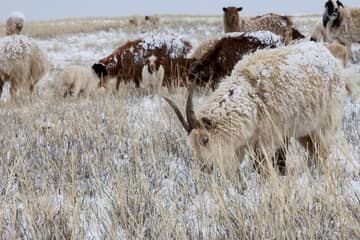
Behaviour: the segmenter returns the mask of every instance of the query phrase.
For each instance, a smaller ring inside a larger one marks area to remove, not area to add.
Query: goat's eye
[[[209,142],[209,137],[207,136],[202,136],[200,139],[200,141],[203,146],[207,146],[207,145]]]
[[[115,64],[111,62],[111,63],[108,64],[107,67],[112,68],[116,65]]]

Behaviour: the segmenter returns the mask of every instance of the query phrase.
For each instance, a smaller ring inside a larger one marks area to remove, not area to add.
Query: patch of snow
[[[257,39],[263,44],[270,45],[275,44],[275,46],[279,47],[284,45],[280,36],[273,33],[269,31],[256,31],[254,32],[246,32],[244,36],[248,37],[252,37]]]
[[[31,55],[32,49],[32,40],[26,36],[22,35],[13,35],[11,36],[7,36],[0,39],[0,68],[1,70],[1,65],[7,65],[7,60],[14,61],[20,61],[23,57],[27,55]]]
[[[183,55],[185,46],[183,41],[179,36],[172,34],[153,34],[144,37],[140,44],[145,51],[148,50],[152,50],[160,48],[166,48],[170,57],[171,58],[175,58],[179,57]]]

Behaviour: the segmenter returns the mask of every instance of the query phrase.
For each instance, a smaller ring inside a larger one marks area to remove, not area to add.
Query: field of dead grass
[[[0,239],[360,239],[360,132],[360,103],[347,100],[343,124],[330,158],[323,166],[317,169],[308,169],[306,162],[306,152],[293,142],[288,154],[290,175],[280,177],[274,174],[265,180],[253,169],[249,156],[242,165],[231,166],[234,174],[228,174],[218,169],[210,174],[201,172],[186,141],[186,134],[171,110],[161,97],[148,96],[141,90],[128,86],[122,86],[119,92],[113,95],[101,91],[89,98],[61,98],[58,94],[53,72],[39,84],[37,92],[32,96],[19,96],[16,100],[0,101]],[[39,41],[50,41],[60,30],[69,35],[113,28],[123,31],[118,25],[123,19],[112,18],[96,20],[100,24],[89,27],[83,23],[92,19],[59,20],[40,23],[26,30],[32,36],[36,36]],[[169,20],[165,18],[164,27],[174,29],[196,39],[200,38],[191,23],[210,29],[217,29],[222,26],[219,18],[193,19],[189,16],[179,16]],[[175,99],[180,106],[184,106],[187,89],[175,89],[170,94],[164,88],[161,94]],[[201,90],[195,97],[195,105],[200,104],[211,93]],[[54,40],[64,52],[67,48],[62,37]],[[56,49],[49,48],[54,64],[58,61]],[[95,40],[85,40],[89,49],[96,45]],[[302,20],[310,25],[315,20],[309,17]],[[50,29],[52,23],[58,26]],[[311,27],[302,25],[304,29]],[[134,30],[126,30],[133,34]]]

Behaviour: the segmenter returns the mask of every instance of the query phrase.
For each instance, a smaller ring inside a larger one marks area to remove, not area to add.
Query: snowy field
[[[109,54],[118,46],[129,40],[144,36],[152,32],[163,32],[176,34],[190,41],[195,47],[205,40],[222,34],[221,16],[202,17],[180,16],[162,16],[160,29],[151,30],[145,26],[140,26],[136,29],[128,26],[126,19],[118,18],[57,21],[38,23],[49,31],[32,28],[25,29],[46,51],[52,63],[52,69],[48,76],[38,84],[35,96],[24,96],[12,101],[8,100],[8,85],[0,104],[0,239],[210,239],[360,239],[360,100],[347,98],[342,128],[337,137],[337,143],[332,150],[331,158],[319,169],[308,170],[305,151],[293,142],[288,155],[289,175],[284,177],[273,176],[264,180],[253,168],[248,156],[241,166],[234,167],[241,170],[236,174],[227,174],[220,169],[210,174],[201,173],[186,141],[186,134],[168,105],[159,97],[148,96],[132,86],[121,86],[121,90],[113,96],[101,90],[90,98],[62,98],[59,92],[58,73],[65,65],[74,64],[90,66],[99,59]],[[295,16],[296,26],[308,37],[319,16]],[[170,93],[164,88],[162,94],[175,99],[180,106],[184,106],[187,89],[175,89]],[[195,106],[204,101],[209,93],[203,90],[196,95]],[[355,57],[360,60],[360,44],[353,47]],[[353,70],[360,73],[360,63],[350,65]],[[79,24],[97,25],[93,30]]]

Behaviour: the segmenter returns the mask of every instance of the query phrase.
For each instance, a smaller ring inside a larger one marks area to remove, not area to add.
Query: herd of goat
[[[189,141],[203,169],[209,171],[216,165],[216,159],[236,159],[240,162],[251,148],[254,153],[254,161],[260,170],[268,170],[270,165],[275,164],[281,173],[285,173],[285,161],[288,142],[290,138],[294,138],[309,151],[309,166],[328,158],[330,148],[335,139],[336,132],[342,119],[346,92],[351,93],[352,80],[356,74],[345,68],[352,58],[351,47],[352,42],[360,42],[360,8],[345,7],[340,1],[327,0],[321,24],[315,27],[310,41],[305,40],[303,35],[295,27],[291,18],[273,13],[250,18],[239,16],[243,8],[231,7],[223,8],[224,36],[204,41],[194,52],[190,42],[170,34],[157,34],[130,41],[116,49],[108,56],[94,63],[92,67],[74,66],[67,66],[61,74],[62,96],[83,94],[88,95],[100,86],[113,91],[110,80],[115,78],[117,91],[121,82],[134,82],[137,87],[145,87],[157,92],[161,86],[174,87],[190,87],[186,106],[185,118],[176,104],[169,98],[165,98],[178,117],[188,134]],[[49,64],[45,54],[35,41],[21,34],[25,19],[19,14],[14,14],[8,19],[6,34],[0,41],[0,98],[4,82],[9,80],[11,96],[15,98],[18,86],[27,86],[33,91],[35,84],[47,73]],[[195,112],[192,99],[194,86],[208,86],[214,91],[205,102]],[[159,24],[158,16],[149,16],[144,19],[154,25]],[[129,24],[138,25],[137,19],[129,18]]]

